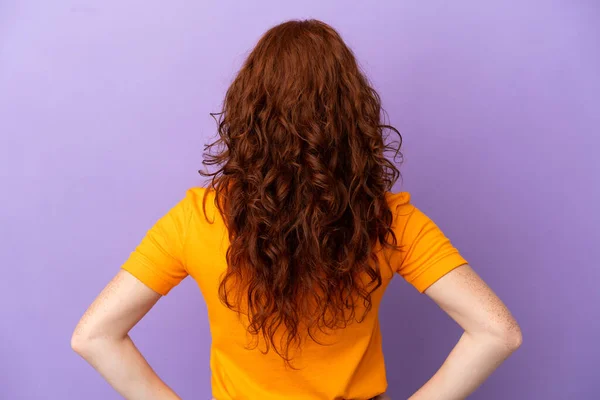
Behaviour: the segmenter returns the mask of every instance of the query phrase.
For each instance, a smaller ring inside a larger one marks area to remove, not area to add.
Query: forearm
[[[519,343],[512,343],[508,340],[488,335],[471,335],[465,332],[462,336],[441,367],[428,382],[415,393],[409,400],[457,400],[464,399],[479,387],[500,364],[518,347]]]
[[[136,347],[130,337],[126,336],[122,339],[91,339],[79,346],[76,351],[102,375],[111,386],[127,400],[181,400],[178,396],[158,377]]]

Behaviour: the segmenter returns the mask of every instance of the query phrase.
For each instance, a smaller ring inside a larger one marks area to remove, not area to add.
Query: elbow
[[[510,353],[512,353],[522,346],[523,338],[522,332],[518,324],[514,320],[514,323],[508,325],[498,330],[497,337],[508,351]]]
[[[90,342],[84,334],[75,330],[71,337],[71,347],[73,351],[82,356],[87,353],[90,346],[89,343]]]
[[[521,347],[523,340],[523,336],[520,328],[516,321],[513,320],[489,325],[486,329],[473,332],[466,331],[466,333],[490,347],[507,356],[511,354]]]
[[[93,352],[97,352],[98,348],[101,344],[102,340],[100,340],[101,336],[80,325],[78,325],[75,329],[71,337],[71,349],[84,358],[88,358]]]
[[[521,329],[517,326],[516,330],[511,332],[507,337],[506,344],[507,342],[507,347],[513,352],[517,350],[517,349],[521,347],[523,340]]]
[[[123,341],[116,338],[117,337],[103,331],[99,332],[88,329],[84,329],[78,325],[71,337],[71,346],[72,350],[88,361],[101,356],[112,349],[116,345],[117,345]]]

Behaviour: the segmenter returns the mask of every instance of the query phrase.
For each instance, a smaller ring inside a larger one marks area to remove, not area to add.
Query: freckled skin
[[[181,400],[178,396],[158,377],[133,343],[128,333],[160,298],[160,294],[156,293],[130,274],[121,270],[98,296],[85,313],[75,330],[72,339],[72,347],[93,366],[124,398],[152,400]]]
[[[465,264],[451,271],[428,288],[425,293],[457,323],[465,330],[463,334],[441,367],[409,400],[445,399],[454,400],[465,399],[513,352],[520,346],[522,338],[519,325],[503,303],[490,288],[473,270],[470,266]]]
[[[123,286],[123,274],[117,274],[108,284],[97,297],[95,301],[91,304],[82,317],[75,330],[73,335],[74,337],[83,336],[86,332],[90,332],[92,330],[98,325],[99,321],[96,316],[102,313],[111,313],[111,300],[113,301],[119,296],[115,296]]]
[[[464,399],[484,381],[504,359],[508,357],[521,343],[521,335],[519,326],[504,304],[470,266],[464,265],[449,272],[426,290],[426,294],[463,328],[465,332],[442,366],[430,380],[408,400],[424,400],[434,398],[447,400]],[[155,374],[126,334],[154,305],[160,296],[128,273],[121,271],[105,288],[83,316],[73,335],[74,343],[87,343],[81,353],[125,398],[161,399],[178,400],[177,395]],[[376,400],[389,400],[389,396],[381,395]],[[137,381],[140,385],[131,385]]]
[[[451,279],[460,284],[464,285],[471,297],[474,305],[479,305],[486,314],[487,320],[482,321],[486,329],[493,333],[499,326],[503,329],[520,335],[520,329],[518,324],[508,309],[504,304],[484,281],[468,266],[464,266],[456,269]]]

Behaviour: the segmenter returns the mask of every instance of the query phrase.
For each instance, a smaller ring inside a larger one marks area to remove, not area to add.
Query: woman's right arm
[[[449,272],[428,288],[425,293],[432,299],[455,321],[464,329],[464,333],[441,367],[426,384],[417,391],[409,400],[455,400],[464,399],[478,388],[493,371],[521,345],[522,335],[519,326],[504,304],[478,275],[466,264]]]

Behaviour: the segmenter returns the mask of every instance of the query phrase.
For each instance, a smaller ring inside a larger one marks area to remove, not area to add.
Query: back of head
[[[221,282],[220,296],[225,305],[248,316],[248,331],[263,338],[268,345],[288,362],[291,357],[290,348],[298,345],[316,329],[339,329],[354,321],[360,321],[371,307],[371,294],[381,283],[381,275],[373,249],[376,243],[394,245],[395,239],[390,228],[393,217],[384,197],[399,176],[398,170],[386,157],[385,129],[397,130],[381,123],[382,111],[379,97],[360,70],[353,54],[335,30],[322,21],[286,21],[265,33],[247,59],[228,90],[218,122],[219,139],[209,146],[204,163],[217,169],[204,175],[212,176],[211,187],[216,191],[218,206],[229,231],[230,245],[227,254],[228,269]]]

